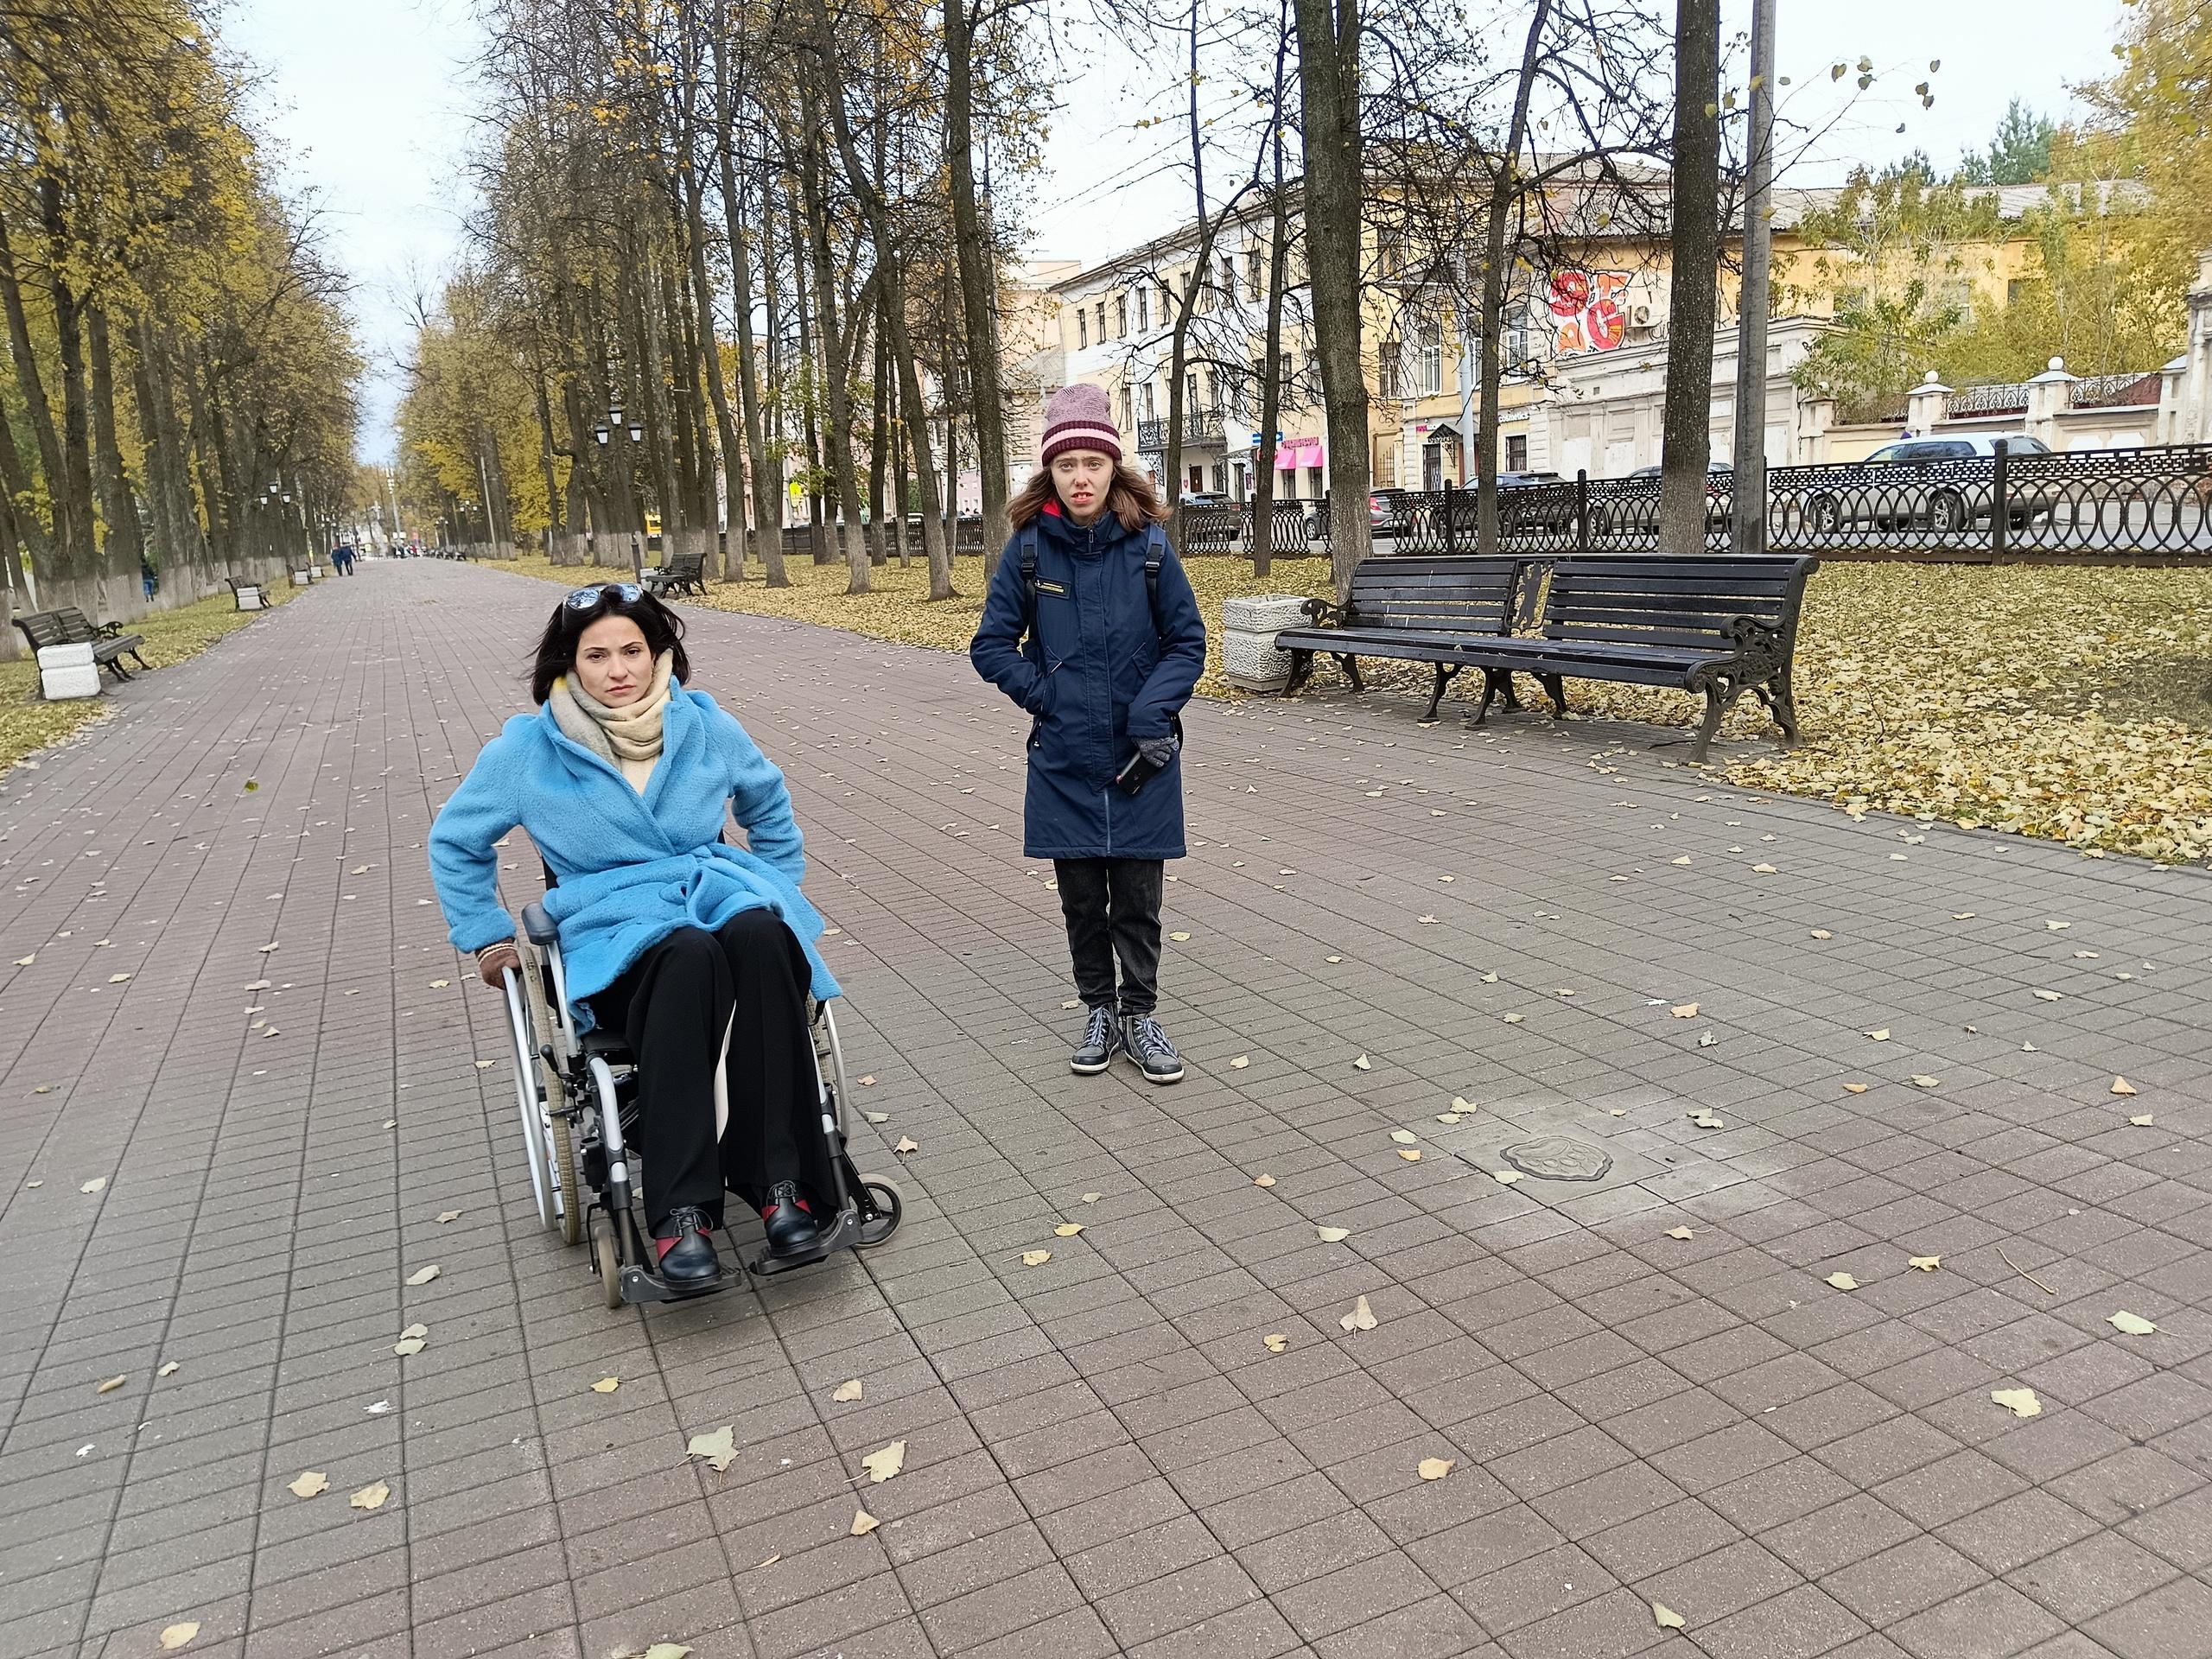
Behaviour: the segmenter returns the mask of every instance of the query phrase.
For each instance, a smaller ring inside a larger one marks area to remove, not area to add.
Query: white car
[[[1997,442],[2005,442],[2008,456],[2043,456],[2054,453],[2041,440],[2019,432],[1904,439],[1884,446],[1857,463],[1829,469],[1829,475],[1804,488],[1800,503],[1804,523],[1814,532],[1836,531],[1849,524],[1869,524],[1884,530],[1926,526],[1939,533],[1963,532],[1991,515]],[[2006,518],[2011,528],[2020,529],[2052,511],[2053,500],[2044,488],[2008,488]]]

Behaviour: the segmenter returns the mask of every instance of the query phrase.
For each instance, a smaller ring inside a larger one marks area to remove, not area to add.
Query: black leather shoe
[[[709,1283],[721,1276],[723,1268],[711,1236],[710,1224],[703,1211],[686,1205],[677,1209],[653,1231],[659,1256],[657,1272],[672,1284],[691,1287]]]
[[[796,1253],[814,1243],[819,1230],[818,1224],[794,1181],[776,1182],[770,1189],[761,1210],[770,1253],[780,1255]]]

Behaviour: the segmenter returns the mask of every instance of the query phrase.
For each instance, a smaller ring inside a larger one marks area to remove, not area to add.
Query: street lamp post
[[[642,424],[633,418],[625,425],[623,407],[617,404],[610,408],[607,422],[593,428],[594,441],[602,449],[607,448],[616,435],[626,435],[632,450],[641,442],[645,435]],[[642,578],[641,524],[630,530],[630,547],[633,575]]]

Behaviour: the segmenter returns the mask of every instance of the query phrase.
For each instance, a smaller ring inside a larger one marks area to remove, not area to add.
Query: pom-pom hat
[[[1106,392],[1100,387],[1086,383],[1075,383],[1057,391],[1047,403],[1039,463],[1048,466],[1058,454],[1085,448],[1103,452],[1119,463],[1123,454],[1121,435],[1111,417]]]

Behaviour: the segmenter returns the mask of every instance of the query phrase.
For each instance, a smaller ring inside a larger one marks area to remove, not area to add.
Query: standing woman
[[[1184,1063],[1156,1017],[1165,860],[1185,856],[1179,715],[1205,666],[1205,630],[1192,589],[1161,528],[1167,515],[1148,477],[1128,465],[1102,388],[1076,383],[1054,394],[1047,407],[1040,467],[1009,505],[1015,533],[1000,563],[969,655],[976,669],[1032,716],[1025,816],[1025,855],[1053,860],[1078,994],[1089,1012],[1070,1068],[1081,1076],[1102,1073],[1122,1053],[1156,1084],[1180,1080]]]
[[[834,1188],[804,1001],[838,995],[815,945],[823,922],[800,891],[806,862],[785,780],[728,711],[684,683],[691,673],[677,613],[632,582],[578,588],[555,608],[537,648],[531,685],[536,712],[511,718],[439,812],[428,840],[431,872],[454,947],[474,954],[480,977],[494,988],[518,962],[513,923],[498,893],[499,845],[515,826],[525,830],[553,878],[543,903],[559,930],[568,995],[581,1026],[620,1031],[638,1058],[644,1203],[662,1277],[685,1293],[714,1288],[723,1271],[712,1235],[722,1226],[726,1188],[760,1209],[772,1255],[799,1255],[813,1243]],[[747,838],[742,849],[723,837],[731,815]]]

